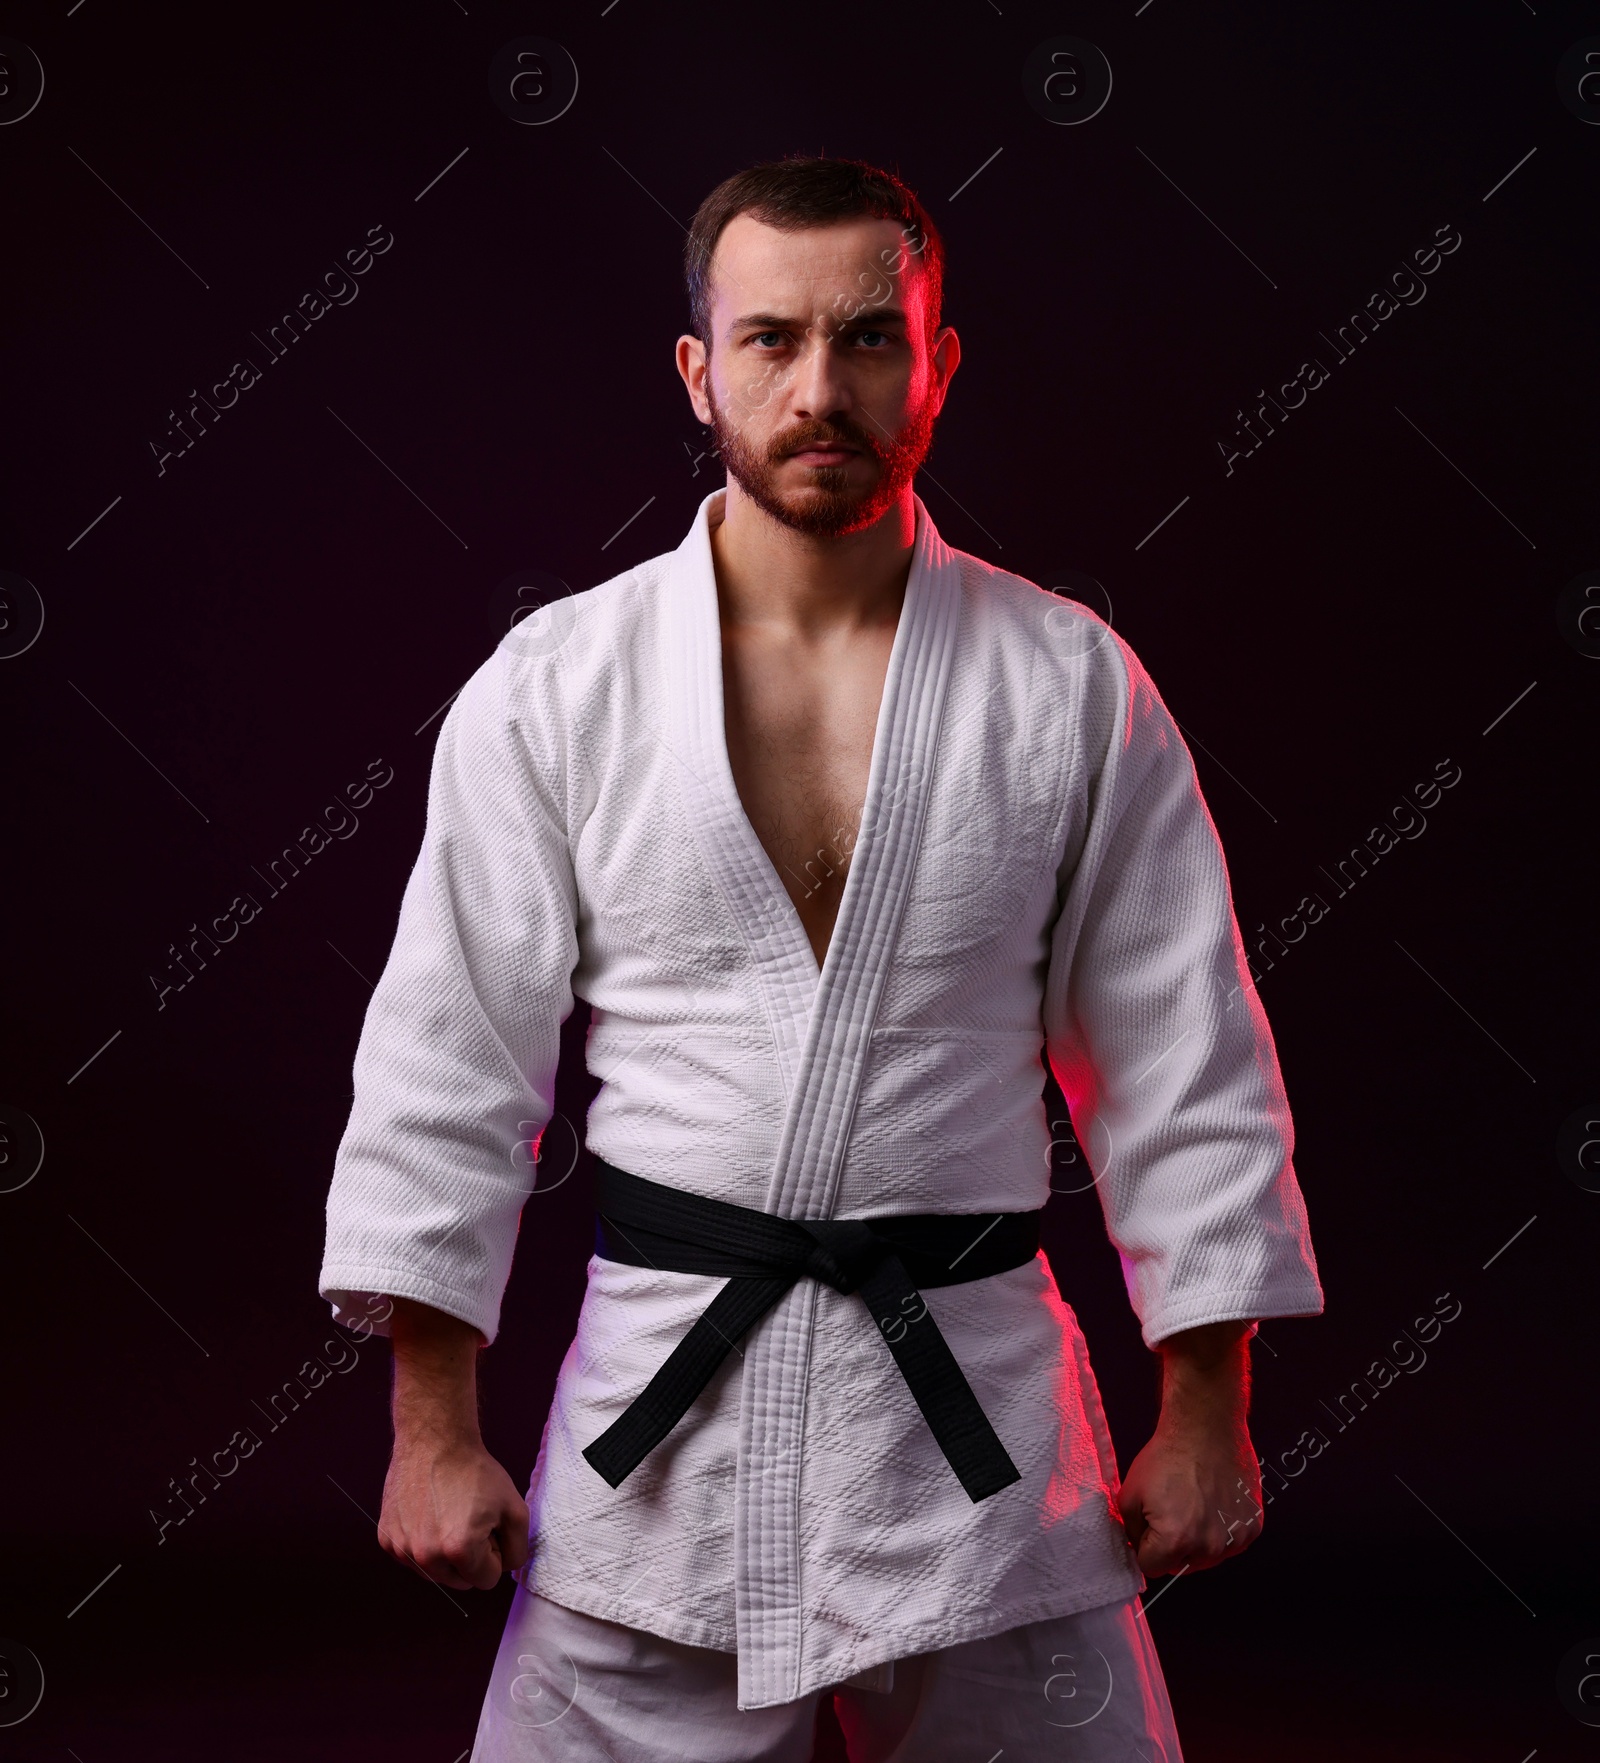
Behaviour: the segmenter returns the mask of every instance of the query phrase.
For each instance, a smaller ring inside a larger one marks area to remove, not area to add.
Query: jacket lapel
[[[788,1100],[764,1209],[789,1218],[832,1216],[873,1026],[915,864],[932,784],[932,768],[955,651],[961,601],[960,566],[917,498],[913,563],[885,677],[862,820],[821,976],[803,927],[739,800],[726,747],[720,626],[708,527],[709,496],[674,559],[667,736],[677,757],[692,832],[748,943]],[[796,1696],[802,1655],[800,1545],[801,1448],[816,1291],[814,1281],[800,1281],[743,1342],[739,1459],[735,1495],[736,1619],[740,1707],[767,1706]]]
[[[818,969],[808,938],[783,885],[743,809],[731,769],[726,742],[720,621],[707,516],[724,491],[706,496],[685,539],[675,553],[667,585],[673,603],[667,621],[665,738],[676,762],[689,830],[749,947],[754,978],[772,1034],[777,1066],[787,1095],[793,1095],[807,1023],[817,993]]]
[[[932,785],[932,767],[954,655],[960,608],[960,566],[917,498],[914,552],[905,598],[890,656],[875,735],[862,820],[801,1052],[765,1209],[787,1217],[832,1217],[871,1031],[887,976],[920,842]]]
[[[890,656],[874,739],[863,816],[821,976],[804,927],[740,800],[727,751],[720,623],[708,518],[725,491],[705,497],[674,557],[666,589],[673,602],[667,624],[665,739],[675,759],[690,832],[746,941],[789,1103],[765,1209],[787,1216],[831,1216],[867,1040],[909,884],[928,800],[929,760],[939,728],[954,651],[960,599],[959,563],[938,534],[920,498],[915,498],[916,534],[905,599]],[[841,1109],[841,1083],[849,1088],[851,1106]]]

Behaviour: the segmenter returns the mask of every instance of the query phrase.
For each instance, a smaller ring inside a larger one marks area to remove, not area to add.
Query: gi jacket
[[[591,1005],[589,1147],[623,1169],[703,1195],[798,1218],[1037,1209],[1052,1191],[1041,1057],[1048,1057],[1068,1101],[1147,1344],[1206,1321],[1319,1312],[1322,1304],[1273,1041],[1246,967],[1222,855],[1186,745],[1129,647],[1089,611],[944,544],[919,498],[913,559],[876,725],[866,800],[821,974],[791,899],[741,807],[725,746],[719,616],[709,537],[724,498],[708,495],[680,547],[527,618],[471,678],[442,723],[433,762],[425,835],[355,1056],[353,1110],[336,1158],[320,1292],[352,1323],[383,1293],[420,1300],[495,1335],[520,1219],[539,1254],[538,1171],[529,1150],[551,1117],[560,1025],[579,996]],[[977,1504],[964,1493],[860,1300],[804,1278],[747,1335],[666,1442],[615,1490],[579,1455],[636,1396],[720,1287],[721,1280],[593,1259],[531,1482],[531,1585],[557,1603],[738,1657],[741,1708],[785,1702],[894,1658],[1132,1596],[1143,1583],[1115,1510],[1118,1471],[1081,1332],[1041,1255],[1010,1273],[929,1291],[925,1300],[1022,1479]]]

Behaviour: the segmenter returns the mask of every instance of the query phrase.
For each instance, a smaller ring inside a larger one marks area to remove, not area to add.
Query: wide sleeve
[[[441,727],[433,759],[423,844],[405,889],[392,951],[369,1004],[354,1061],[353,1107],[334,1162],[319,1290],[345,1324],[389,1333],[384,1296],[413,1298],[470,1323],[493,1342],[524,1203],[535,1181],[531,1149],[552,1114],[561,1025],[573,1007],[570,979],[577,959],[576,900],[561,776],[565,746],[558,712],[535,682],[521,681],[518,715],[508,714],[509,678],[520,665],[502,648],[464,686]]]
[[[1186,746],[1147,674],[1126,644],[1115,638],[1103,648],[1099,710],[1085,709],[1085,750],[1077,780],[1088,806],[1061,872],[1062,908],[1053,933],[1043,1012],[1047,1054],[1066,1097],[1147,1346],[1183,1329],[1214,1321],[1321,1313],[1323,1300],[1301,1191],[1292,1164],[1293,1126],[1271,1032],[1253,985],[1234,914],[1224,857]]]

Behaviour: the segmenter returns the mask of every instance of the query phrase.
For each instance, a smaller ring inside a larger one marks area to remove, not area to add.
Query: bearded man
[[[1275,1047],[1246,966],[1219,844],[1181,735],[1133,651],[1089,611],[943,543],[913,486],[961,355],[941,316],[944,246],[918,199],[891,174],[853,161],[801,158],[752,167],[706,197],[687,242],[690,327],[676,366],[728,472],[676,548],[524,620],[466,684],[440,727],[423,842],[356,1056],[354,1105],[334,1170],[320,1288],[340,1317],[392,1332],[395,1438],[379,1532],[384,1547],[448,1588],[518,1581],[472,1754],[475,1763],[530,1758],[796,1763],[810,1756],[819,1699],[831,1696],[853,1760],[1179,1759],[1179,1739],[1139,1598],[1149,1577],[1215,1566],[1260,1533],[1259,1475],[1247,1428],[1248,1342],[1258,1319],[1322,1309]],[[480,1440],[474,1361],[494,1336],[520,1218],[540,1254],[529,1149],[551,1118],[560,1026],[580,997],[590,1006],[588,1146],[598,1155],[596,1250],[525,1501]],[[1051,1180],[1044,1061],[1065,1093],[1163,1390],[1158,1427],[1121,1479],[1082,1334],[1037,1242]]]

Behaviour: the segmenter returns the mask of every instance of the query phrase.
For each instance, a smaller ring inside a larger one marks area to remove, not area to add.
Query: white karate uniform
[[[862,820],[821,974],[792,901],[741,807],[725,746],[718,605],[709,536],[725,492],[707,496],[681,546],[520,623],[461,690],[437,737],[424,840],[355,1058],[353,1107],[332,1180],[320,1291],[353,1324],[381,1293],[419,1299],[494,1335],[519,1224],[539,1255],[539,1190],[561,1177],[529,1154],[551,1115],[560,1026],[578,995],[593,1008],[586,1061],[603,1085],[586,1124],[589,1147],[624,1170],[701,1195],[798,1218],[1032,1210],[1051,1192],[1041,1056],[1048,1056],[1068,1102],[1147,1343],[1209,1321],[1319,1312],[1323,1301],[1292,1161],[1292,1127],[1270,1032],[1248,975],[1216,835],[1176,726],[1130,648],[1087,610],[944,544],[919,498],[914,554],[879,711]],[[1117,1466],[1081,1332],[1042,1255],[1000,1276],[929,1290],[925,1301],[1022,1479],[976,1504],[962,1490],[859,1298],[802,1278],[742,1340],[668,1439],[615,1490],[579,1455],[638,1395],[723,1282],[595,1259],[532,1476],[530,1588],[563,1606],[693,1647],[736,1653],[739,1709],[782,1705],[882,1663],[1127,1600],[1144,1585],[1116,1513]]]
[[[874,1668],[871,1681],[838,1687],[831,1699],[854,1763],[1063,1763],[1183,1763],[1170,1702],[1143,1612],[1136,1599],[1020,1626]],[[759,1709],[739,1710],[735,1703],[737,1664],[732,1654],[693,1647],[573,1611],[519,1588],[514,1597],[477,1728],[472,1763],[811,1763],[818,1703],[829,1690]]]

